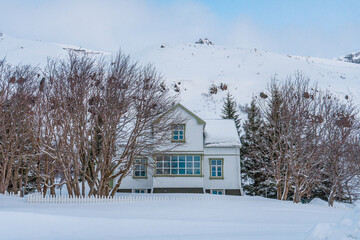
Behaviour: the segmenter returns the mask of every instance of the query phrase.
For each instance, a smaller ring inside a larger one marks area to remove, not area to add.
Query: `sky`
[[[217,45],[229,47],[238,47],[257,48],[283,54],[335,58],[351,52],[360,51],[360,0],[354,0],[177,0],[26,0],[0,0],[0,32],[16,37],[51,42],[70,44],[96,50],[114,52],[120,49],[130,53],[142,50],[147,47],[156,46],[165,43],[192,43],[201,38],[207,37]]]

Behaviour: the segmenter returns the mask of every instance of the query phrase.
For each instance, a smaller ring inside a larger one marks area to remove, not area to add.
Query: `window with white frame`
[[[210,178],[223,178],[223,159],[210,159]]]
[[[178,125],[174,125],[173,128],[172,137],[172,141],[185,141],[185,125],[183,124],[176,124]]]
[[[201,174],[201,156],[199,155],[161,155],[156,157],[156,174],[159,175],[177,175],[175,176],[189,175],[200,176]]]
[[[134,193],[146,193],[146,189],[136,189],[135,188]]]
[[[218,195],[224,195],[224,190],[211,190],[211,194]]]
[[[135,159],[134,164],[134,168],[133,177],[136,178],[145,178],[147,177],[146,170],[146,166],[147,162],[145,158],[141,158],[143,159]]]

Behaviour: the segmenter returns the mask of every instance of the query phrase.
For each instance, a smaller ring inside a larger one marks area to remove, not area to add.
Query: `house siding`
[[[240,160],[238,147],[204,147],[204,124],[192,115],[180,108],[175,110],[181,112],[183,119],[186,119],[185,126],[185,143],[173,143],[170,135],[169,138],[169,144],[175,145],[168,153],[163,149],[159,148],[154,151],[154,158],[148,158],[147,179],[134,179],[131,172],[128,176],[124,178],[120,186],[120,190],[137,189],[152,189],[152,193],[202,193],[210,191],[212,189],[224,189],[226,194],[233,195],[240,195],[241,184],[240,181]],[[158,154],[179,155],[201,155],[201,176],[154,176],[154,168],[155,164],[154,159]],[[210,179],[210,167],[209,160],[212,158],[219,158],[223,159],[223,179]],[[179,124],[184,124],[184,122],[179,122]]]

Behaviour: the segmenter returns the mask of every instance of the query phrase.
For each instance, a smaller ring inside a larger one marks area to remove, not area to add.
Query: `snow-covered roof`
[[[217,120],[205,120],[206,123],[205,128],[205,146],[208,147],[221,147],[240,146],[240,142],[234,120],[230,119],[219,119]]]

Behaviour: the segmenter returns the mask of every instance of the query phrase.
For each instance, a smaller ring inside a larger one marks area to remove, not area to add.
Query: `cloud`
[[[124,0],[120,1],[114,0],[55,0],[51,1],[43,0],[24,1],[16,0],[8,1],[0,0],[0,31],[18,37],[77,45],[83,47],[113,52],[121,48],[127,52],[131,52],[139,50],[150,45],[159,45],[165,42],[193,42],[202,37],[208,37],[217,44],[229,46],[252,47],[287,54],[307,55],[327,57],[334,57],[345,54],[349,51],[355,51],[360,39],[358,24],[341,24],[324,29],[321,25],[311,24],[267,24],[257,21],[256,16],[242,13],[230,20],[201,3],[192,1],[170,1]]]
[[[189,2],[179,2],[165,6],[152,4],[148,1],[114,1],[108,0],[102,1],[86,0],[73,1],[69,0],[55,1],[41,1],[37,4],[31,4],[24,2],[16,1],[6,5],[0,12],[0,30],[17,36],[78,45],[110,51],[120,47],[131,50],[153,44],[159,44],[165,41],[174,42],[193,41],[209,33],[216,34],[216,18],[205,6]]]

